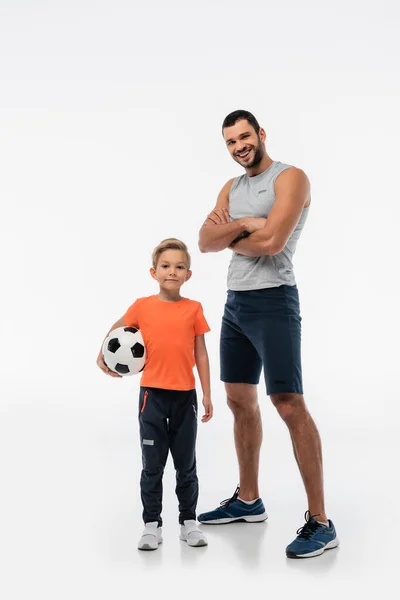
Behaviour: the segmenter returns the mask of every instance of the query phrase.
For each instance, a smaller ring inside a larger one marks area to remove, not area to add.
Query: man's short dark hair
[[[244,110],[236,110],[226,116],[223,122],[222,127],[222,133],[224,128],[234,126],[239,120],[247,120],[254,129],[258,136],[260,130],[260,126],[257,120],[253,114],[248,111]]]

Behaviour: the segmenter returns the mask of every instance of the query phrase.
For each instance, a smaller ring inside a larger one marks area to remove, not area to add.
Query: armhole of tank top
[[[270,190],[273,194],[275,198],[275,183],[280,174],[284,172],[286,170],[292,166],[290,165],[286,165],[285,163],[285,168],[281,169],[276,173],[272,176],[270,183]],[[276,162],[276,165],[280,165],[284,163]]]
[[[273,176],[272,180],[271,181],[272,186],[272,190],[275,196],[275,184],[276,180],[280,174],[292,167],[294,165],[287,165],[285,162],[285,168],[281,170]],[[303,210],[310,207],[311,203],[311,197],[310,195],[309,202],[307,205],[303,206]]]
[[[240,180],[242,176],[238,176],[232,180],[231,187],[230,186],[228,197],[230,197],[230,195],[238,185]]]

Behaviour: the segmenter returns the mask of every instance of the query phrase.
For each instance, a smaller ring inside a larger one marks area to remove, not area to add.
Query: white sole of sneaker
[[[158,541],[158,545],[156,546],[151,546],[150,544],[146,543],[145,542],[142,546],[138,546],[139,551],[140,550],[147,551],[152,551],[157,550],[159,545],[163,542],[163,541],[161,537]]]
[[[181,536],[180,535],[180,540],[186,542],[188,546],[195,547],[203,547],[209,545],[207,544],[209,543],[204,540],[200,540],[195,544],[189,544],[186,538]]]
[[[309,558],[317,556],[322,554],[327,550],[333,549],[337,547],[339,545],[339,541],[337,537],[335,539],[330,542],[320,549],[310,553],[298,555],[290,556],[287,558]]]
[[[262,522],[267,520],[268,516],[266,512],[259,515],[251,515],[244,517],[229,518],[215,519],[217,520],[199,521],[203,524],[226,524],[234,522],[245,522],[249,523]]]

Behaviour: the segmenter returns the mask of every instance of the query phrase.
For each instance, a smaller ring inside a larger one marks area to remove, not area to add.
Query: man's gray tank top
[[[307,218],[309,207],[305,207],[302,212],[298,222],[285,247],[281,252],[273,256],[248,257],[233,252],[228,271],[228,289],[234,291],[244,291],[276,287],[284,284],[292,286],[296,284],[292,260],[300,234]],[[292,166],[274,161],[268,169],[258,175],[250,177],[246,174],[236,178],[233,182],[229,196],[229,210],[231,219],[236,220],[246,216],[257,217],[267,217],[275,200],[274,184],[279,174]]]

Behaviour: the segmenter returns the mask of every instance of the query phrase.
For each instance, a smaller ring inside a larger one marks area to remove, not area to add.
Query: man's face
[[[240,120],[233,126],[224,128],[223,135],[228,149],[233,159],[246,169],[257,166],[261,161],[265,152],[264,144],[265,140],[265,132],[261,128],[258,136],[251,124],[246,120]]]

